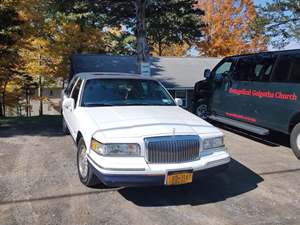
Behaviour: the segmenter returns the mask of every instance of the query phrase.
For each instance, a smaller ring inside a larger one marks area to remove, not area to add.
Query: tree
[[[160,56],[165,55],[169,55],[164,53],[166,49],[167,50],[175,46],[181,46],[187,45],[191,46],[199,41],[202,36],[202,30],[204,25],[201,20],[201,16],[203,15],[203,11],[194,7],[194,4],[198,1],[189,0],[187,1],[169,0],[167,1],[154,1],[152,5],[150,5],[147,11],[146,17],[147,29],[147,36],[152,52],[157,46],[157,54]]]
[[[128,30],[134,33],[137,38],[142,36],[140,45],[145,45],[142,37],[146,35],[149,44],[150,51],[153,51],[157,46],[158,50],[158,55],[163,55],[165,49],[170,47],[175,44],[181,45],[185,43],[191,45],[200,40],[203,24],[199,18],[203,13],[203,11],[193,6],[198,1],[192,0],[142,0],[120,1],[116,0],[86,1],[81,0],[61,1],[55,1],[56,9],[60,12],[59,15],[64,14],[68,19],[76,21],[76,23],[87,24],[90,26],[95,26],[101,29],[104,27],[118,27],[122,24]],[[145,13],[145,22],[146,34],[143,34],[142,28],[143,24],[138,23],[137,18],[137,11],[139,11],[142,18],[144,13]],[[146,7],[144,12],[137,10],[143,6]],[[137,53],[137,42],[134,48]]]
[[[291,39],[300,40],[300,4],[299,0],[277,0],[272,2],[267,3],[264,7],[260,7],[259,13],[261,20],[264,24],[267,35],[272,38],[272,45],[275,47],[281,48],[287,45]]]
[[[5,116],[5,110],[6,91],[10,80],[21,73],[19,71],[22,65],[22,60],[19,54],[20,41],[21,41],[23,33],[22,32],[22,25],[24,22],[19,14],[14,7],[15,4],[17,4],[17,1],[7,1],[3,0],[5,1],[1,1],[0,8],[0,95],[0,116]]]
[[[128,31],[127,31],[121,27],[114,27],[107,29],[107,30],[104,34],[103,32],[105,45],[106,46],[105,51],[107,54],[122,55],[134,55],[136,52],[134,46],[136,42],[136,37]]]
[[[204,29],[204,37],[198,46],[201,53],[208,56],[224,56],[252,52],[262,51],[267,49],[267,40],[261,32],[261,30],[256,27],[257,16],[256,9],[252,0],[199,0],[197,6],[205,11],[204,21],[207,25]]]
[[[177,56],[179,57],[186,56],[188,51],[191,47],[190,45],[185,42],[181,43],[168,45],[165,45],[163,49],[163,52],[159,52],[161,51],[159,46],[158,44],[154,44],[152,47],[151,52],[153,56]]]

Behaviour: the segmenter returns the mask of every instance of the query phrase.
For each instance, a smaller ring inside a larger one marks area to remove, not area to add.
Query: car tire
[[[81,138],[78,143],[77,150],[77,165],[78,173],[80,180],[85,186],[89,187],[93,187],[99,184],[100,182],[96,175],[93,172],[92,167],[87,158],[87,149],[85,144],[83,138]]]
[[[69,130],[66,123],[65,119],[63,117],[62,122],[62,130],[63,134],[68,135],[70,134]]]
[[[194,113],[198,116],[203,119],[207,119],[209,115],[209,107],[207,102],[205,101],[199,101],[198,103],[197,101],[195,108]]]
[[[290,136],[290,144],[293,151],[296,157],[300,160],[300,123],[298,123],[293,129]]]

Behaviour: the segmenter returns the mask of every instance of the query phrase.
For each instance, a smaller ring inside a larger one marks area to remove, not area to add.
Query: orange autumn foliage
[[[203,16],[203,20],[206,25],[204,29],[204,38],[198,45],[200,53],[207,56],[225,56],[245,53],[263,51],[267,50],[267,40],[263,35],[256,32],[253,28],[257,15],[256,9],[252,0],[199,0],[196,6],[197,7],[205,11],[205,15]]]

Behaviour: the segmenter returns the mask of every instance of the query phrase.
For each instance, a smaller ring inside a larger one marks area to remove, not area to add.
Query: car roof
[[[83,73],[79,73],[74,76],[74,78],[80,77],[80,78],[85,80],[94,79],[131,79],[152,80],[156,80],[156,79],[149,77],[144,76],[136,74],[124,73],[120,73],[102,72],[87,72]]]

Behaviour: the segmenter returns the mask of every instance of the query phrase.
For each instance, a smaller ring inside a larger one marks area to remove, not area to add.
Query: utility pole
[[[38,76],[38,95],[40,103],[39,110],[39,116],[43,116],[43,96],[42,77],[40,73]],[[39,55],[38,53],[39,61],[39,65],[41,68],[42,64],[42,59],[41,52],[42,46],[39,46]]]
[[[43,116],[43,94],[42,81],[42,77],[43,76],[39,75],[39,81],[38,90],[38,94],[40,102],[39,112],[39,116]]]
[[[150,75],[150,68],[148,54],[148,48],[146,36],[146,29],[145,20],[146,8],[150,0],[135,0],[136,12],[136,18],[137,22],[136,26],[137,26],[136,32],[137,40],[137,61],[139,69],[139,72],[143,75]]]

